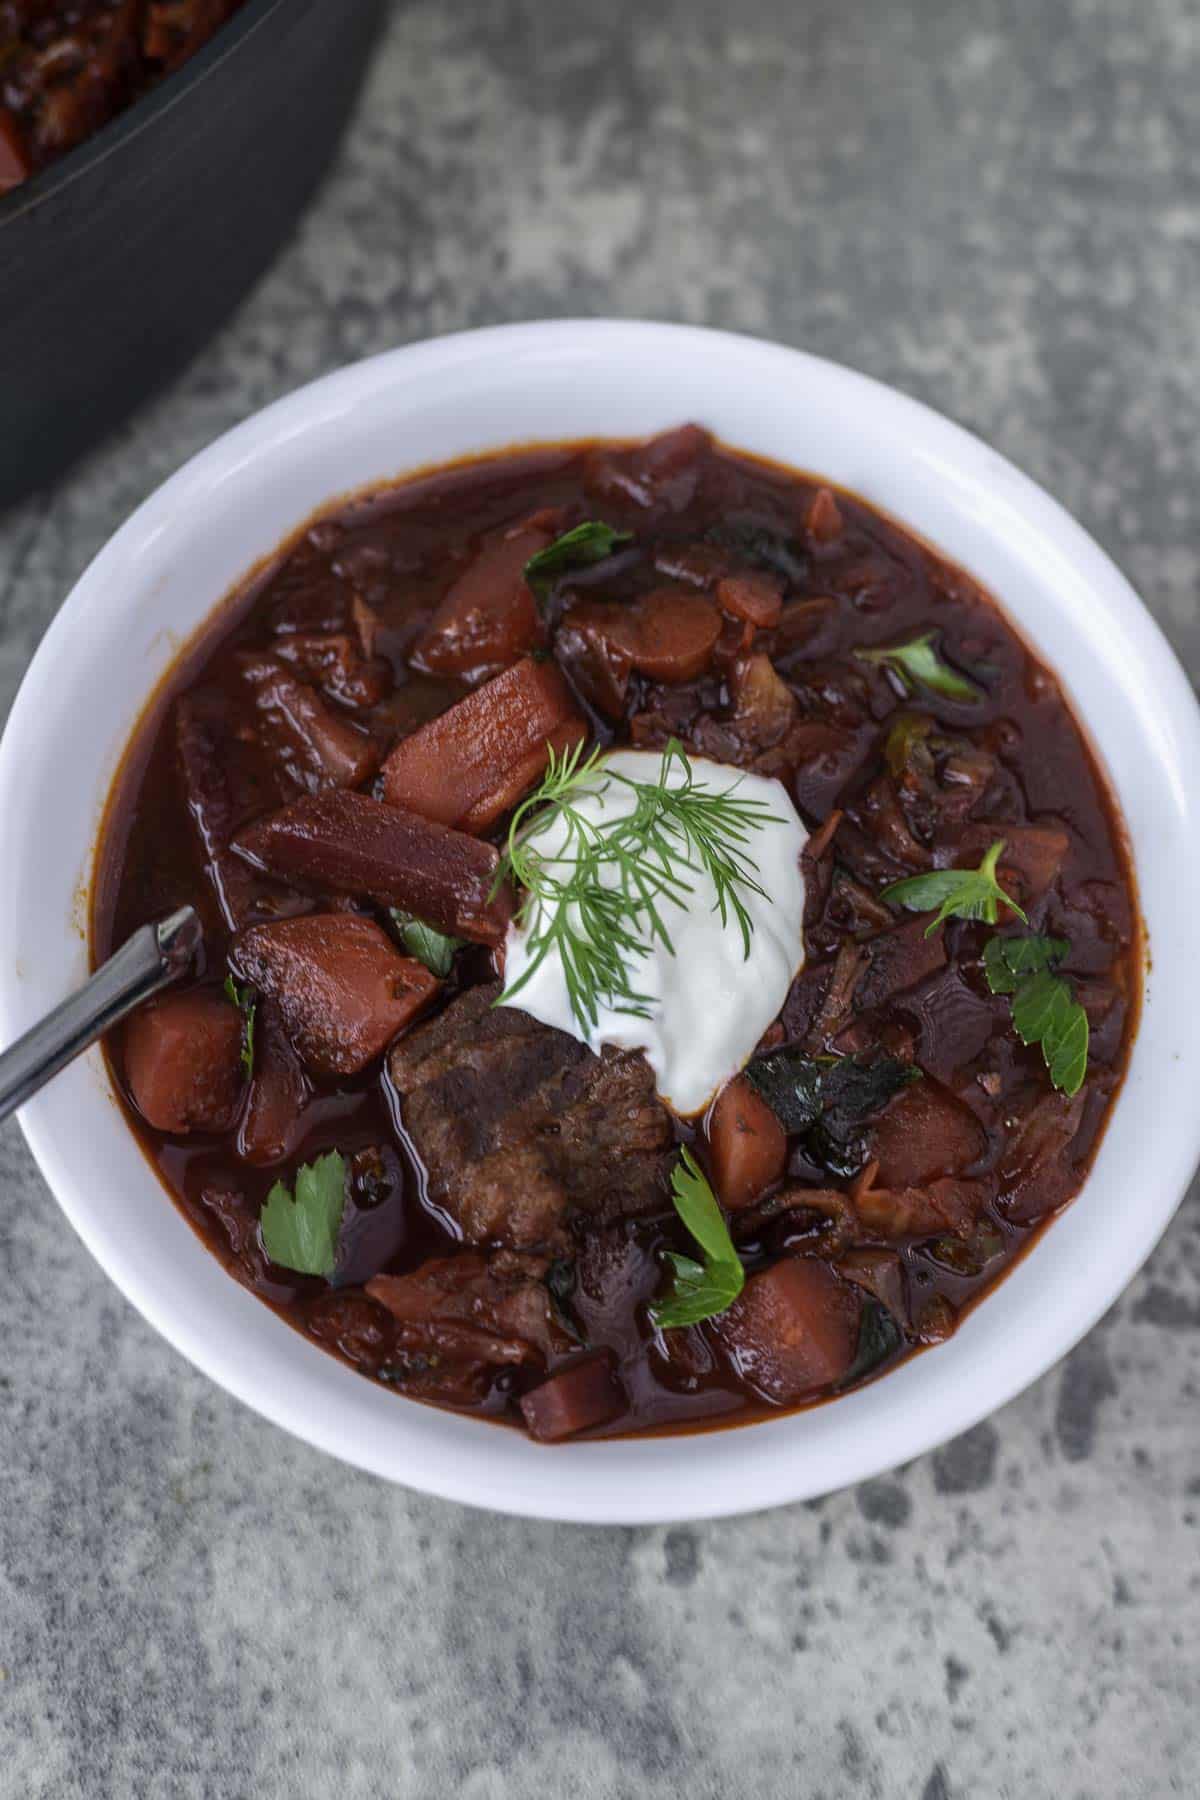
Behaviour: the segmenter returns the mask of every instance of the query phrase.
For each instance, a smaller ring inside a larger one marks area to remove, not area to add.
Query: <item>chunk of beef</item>
[[[709,1326],[737,1377],[762,1398],[776,1404],[792,1404],[847,1377],[855,1359],[862,1311],[862,1295],[856,1288],[841,1281],[823,1261],[807,1258],[786,1258],[749,1278],[739,1298]]]
[[[367,918],[347,913],[312,915],[249,928],[234,940],[229,958],[238,976],[277,1003],[286,1032],[303,1061],[318,1075],[354,1074],[372,1060],[428,1003],[440,984],[421,963],[400,955],[380,928]]]
[[[235,848],[260,868],[289,881],[302,881],[327,892],[367,896],[380,904],[406,910],[443,932],[493,946],[503,939],[510,914],[507,893],[493,894],[500,859],[494,847],[408,811],[355,792],[336,791],[307,797],[254,823],[238,836]]]
[[[734,1212],[748,1208],[770,1184],[783,1176],[787,1155],[787,1135],[775,1114],[744,1076],[738,1076],[723,1089],[712,1109],[708,1127],[716,1189],[723,1206]]]
[[[656,1097],[652,1072],[640,1053],[595,1055],[571,1036],[546,1026],[516,1008],[494,1006],[499,990],[495,985],[468,991],[435,1020],[396,1046],[388,1068],[402,1100],[402,1120],[426,1169],[430,1199],[453,1218],[468,1243],[500,1243],[516,1248],[565,1245],[567,1224],[575,1213],[592,1222],[656,1211],[665,1203],[665,1165],[673,1141],[668,1115]]]
[[[224,1131],[232,1123],[243,1085],[242,1062],[243,1021],[240,1011],[215,989],[205,988],[169,995],[146,1005],[133,1014],[123,1033],[125,1073],[135,1104],[151,1126],[163,1132]]]
[[[543,1364],[570,1349],[571,1341],[556,1320],[545,1278],[549,1259],[503,1252],[489,1257],[467,1251],[428,1261],[410,1275],[377,1275],[366,1283],[366,1295],[386,1309],[395,1323],[395,1346],[399,1353],[388,1377],[410,1391],[463,1404],[479,1399],[499,1369]]]
[[[867,947],[870,959],[868,968],[858,981],[854,991],[853,1003],[856,1010],[863,1011],[882,1006],[944,968],[947,959],[943,932],[925,937],[926,919],[918,917],[872,940]]]

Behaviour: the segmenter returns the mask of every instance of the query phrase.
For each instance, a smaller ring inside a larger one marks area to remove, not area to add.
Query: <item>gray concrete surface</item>
[[[1150,1800],[1199,1791],[1200,1209],[1192,1195],[1146,1272],[1068,1362],[986,1425],[895,1475],[813,1505],[701,1528],[605,1532],[509,1523],[390,1490],[291,1441],[209,1386],[151,1333],[101,1277],[55,1211],[15,1129],[0,1134],[0,1793],[8,1800],[274,1800],[278,1797],[638,1800]],[[460,325],[567,312],[643,314],[740,326],[850,361],[939,406],[995,442],[1071,506],[1134,578],[1194,674],[1200,667],[1197,441],[1200,437],[1200,24],[1192,0],[910,0],[606,0],[418,0],[395,11],[352,141],[299,238],[241,315],[182,382],[50,493],[0,521],[0,705],[6,705],[55,608],[89,558],[136,503],[195,449],[261,403],[349,357]]]

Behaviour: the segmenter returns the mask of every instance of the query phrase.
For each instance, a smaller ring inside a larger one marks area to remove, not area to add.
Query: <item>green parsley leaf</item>
[[[631,540],[634,533],[615,529],[600,521],[586,521],[568,531],[529,559],[524,568],[525,580],[539,600],[545,600],[559,577],[570,569],[590,566],[606,559],[617,545]]]
[[[312,1165],[302,1165],[295,1177],[295,1199],[283,1182],[275,1182],[260,1215],[262,1242],[269,1258],[278,1266],[329,1280],[335,1269],[338,1236],[345,1202],[346,1162],[339,1152],[331,1151],[318,1158]]]
[[[690,1151],[685,1147],[672,1176],[673,1199],[678,1215],[704,1253],[704,1262],[673,1252],[666,1253],[673,1270],[673,1289],[668,1297],[650,1308],[650,1318],[657,1328],[666,1329],[695,1324],[724,1311],[738,1297],[744,1284],[744,1271],[712,1189]]]
[[[1053,1086],[1069,1097],[1079,1092],[1086,1074],[1089,1040],[1089,1022],[1069,980],[1052,972],[1069,951],[1068,941],[1031,934],[1024,937],[992,938],[984,950],[984,968],[991,992],[1011,996],[1012,1019],[1017,1033],[1025,1045],[1040,1044]]]
[[[812,1057],[793,1046],[758,1057],[747,1064],[744,1074],[789,1132],[802,1136],[809,1157],[835,1175],[848,1179],[859,1172],[865,1160],[864,1125],[904,1088],[922,1077],[920,1069],[887,1055],[868,1062],[854,1057]]]
[[[408,953],[423,963],[430,972],[442,980],[449,975],[456,952],[463,947],[466,941],[440,932],[412,914],[393,908],[388,913],[398,939]]]
[[[950,916],[996,924],[999,904],[1007,905],[1022,921],[1027,922],[1026,914],[997,882],[996,869],[1006,842],[998,840],[989,847],[978,870],[940,870],[902,880],[883,890],[881,898],[901,905],[910,911],[921,912],[939,909],[923,935],[929,938]]]
[[[1029,933],[1018,937],[995,937],[989,940],[984,950],[984,965],[989,986],[993,994],[1013,994],[1028,975],[1054,968],[1069,952],[1069,942]]]
[[[968,703],[978,701],[982,696],[981,688],[954,669],[941,657],[936,647],[939,633],[930,631],[903,644],[869,650],[861,649],[853,653],[859,661],[887,666],[894,672],[907,692],[912,693],[923,687],[953,701]]]
[[[224,994],[243,1015],[243,1036],[241,1059],[247,1078],[252,1077],[254,1069],[255,1020],[257,1001],[253,991],[249,986],[239,987],[231,975],[227,975],[224,982]]]

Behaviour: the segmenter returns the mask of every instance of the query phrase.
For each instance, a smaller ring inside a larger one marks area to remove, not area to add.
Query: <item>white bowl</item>
[[[415,1404],[370,1383],[294,1332],[228,1276],[167,1198],[125,1123],[96,1050],[24,1107],[22,1127],[51,1189],[98,1262],[151,1323],[202,1370],[268,1418],[351,1463],[436,1495],[539,1518],[636,1523],[737,1513],[812,1496],[869,1477],[968,1428],[1044,1372],[1093,1325],[1145,1259],[1179,1202],[1200,1153],[1199,965],[1186,896],[1200,889],[1200,824],[1192,791],[1200,766],[1200,717],[1193,694],[1163,637],[1112,562],[1052,499],[979,441],[906,397],[823,360],[728,334],[642,323],[554,322],[469,333],[395,351],[330,376],[266,409],[197,456],[136,511],[84,574],[47,634],[20,690],[0,751],[0,1037],[8,1043],[86,973],[82,919],[100,813],[118,760],[145,700],[182,643],[242,573],[314,510],[344,491],[425,465],[525,441],[648,434],[695,417],[729,443],[832,478],[909,525],[985,584],[1061,678],[1091,732],[1130,827],[1154,966],[1129,1074],[1084,1192],[946,1345],[914,1358],[875,1384],[811,1411],[718,1433],[540,1447],[519,1433]]]

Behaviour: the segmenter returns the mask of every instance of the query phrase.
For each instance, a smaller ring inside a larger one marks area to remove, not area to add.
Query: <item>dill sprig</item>
[[[559,756],[551,749],[545,778],[514,812],[496,884],[511,878],[523,892],[516,918],[527,933],[528,967],[500,996],[500,1004],[512,1001],[551,953],[559,957],[573,1015],[585,1035],[596,1027],[601,1003],[637,1017],[650,1017],[654,1000],[636,987],[636,965],[657,941],[672,956],[675,952],[668,927],[668,907],[686,908],[697,876],[706,875],[714,885],[714,907],[725,929],[733,922],[741,933],[744,956],[749,956],[753,923],[742,896],[748,892],[766,897],[747,847],[755,831],[778,819],[763,802],[736,796],[737,783],[721,792],[698,780],[680,743],[672,738],[664,749],[656,781],[639,781],[607,765],[598,749],[585,757],[581,744]],[[615,782],[633,791],[634,805],[626,815],[596,821],[581,812],[577,803],[583,795],[603,794]],[[561,848],[548,855],[538,841],[556,820],[566,833]]]

